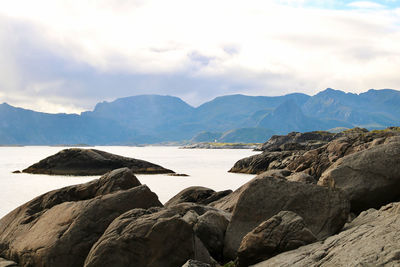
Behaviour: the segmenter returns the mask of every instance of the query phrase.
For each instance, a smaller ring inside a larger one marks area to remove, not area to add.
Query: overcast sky
[[[78,112],[92,109],[97,102],[141,94],[165,94],[177,96],[195,106],[220,95],[240,93],[251,95],[280,95],[293,92],[303,92],[311,95],[329,87],[351,92],[362,92],[372,88],[385,88],[400,89],[400,0],[365,1],[295,0],[135,0],[0,0],[0,102],[45,112]]]

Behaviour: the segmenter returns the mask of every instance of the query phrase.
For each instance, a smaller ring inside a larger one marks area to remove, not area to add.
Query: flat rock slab
[[[63,150],[54,155],[48,157],[23,170],[23,172],[37,174],[62,175],[86,176],[91,175],[102,175],[109,171],[120,168],[127,167],[137,174],[151,174],[174,173],[172,170],[166,169],[158,165],[142,160],[120,156],[106,152],[94,149],[71,148]]]

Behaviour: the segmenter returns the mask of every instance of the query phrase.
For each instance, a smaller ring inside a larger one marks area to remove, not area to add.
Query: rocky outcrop
[[[378,208],[383,205],[391,202],[400,200],[400,166],[400,141],[389,142],[388,143],[375,146],[369,149],[346,156],[342,158],[335,163],[326,171],[322,175],[318,184],[326,186],[338,188],[344,191],[348,196],[351,202],[351,207],[353,212],[358,213],[369,208]]]
[[[296,132],[292,132],[286,135],[276,135],[272,136],[269,140],[256,149],[258,150],[271,152],[274,151],[299,150],[308,150],[313,149],[319,147],[336,138],[337,134],[332,133],[325,131],[315,131],[311,132],[302,133]]]
[[[181,266],[189,259],[193,259],[208,263],[212,263],[209,253],[200,240],[195,234],[191,225],[185,222],[177,211],[183,211],[189,207],[182,206],[174,209],[149,210],[137,209],[126,212],[112,222],[99,240],[98,240],[89,253],[85,263],[85,267],[104,266],[129,266],[133,263],[137,266],[172,267]]]
[[[125,157],[98,150],[92,149],[71,148],[63,150],[54,155],[50,156],[23,170],[26,173],[57,175],[75,175],[79,176],[92,175],[102,175],[109,171],[120,168],[126,167],[130,169],[135,173],[140,174],[148,174],[173,173],[173,171],[164,168],[158,165],[142,160]]]
[[[205,205],[218,200],[233,192],[232,190],[228,190],[216,192],[212,189],[199,186],[193,186],[183,190],[166,202],[165,205],[167,207],[176,205],[180,203],[189,202],[201,204]]]
[[[301,216],[314,235],[321,239],[336,233],[340,230],[346,221],[349,213],[350,205],[345,195],[340,191],[307,183],[293,182],[264,175],[260,175],[249,182],[225,198],[220,200],[215,206],[221,208],[229,206],[233,208],[232,218],[229,224],[225,235],[224,256],[228,259],[234,259],[243,237],[262,222],[270,218],[280,212],[285,210],[294,212]]]
[[[364,129],[357,128],[336,134],[326,134],[326,140],[317,141],[318,146],[313,146],[311,141],[304,146],[303,139],[299,138],[298,143],[293,143],[297,134],[300,136],[311,134],[313,136],[315,132],[299,134],[300,133],[294,133],[284,136],[272,137],[265,145],[263,153],[242,159],[235,163],[230,172],[258,174],[273,169],[287,169],[296,172],[303,172],[314,177],[315,181],[319,179],[323,172],[339,159],[343,157],[372,147],[383,143],[389,138],[400,135],[400,131],[395,128],[389,128],[385,130],[368,132]]]
[[[297,249],[280,254],[253,266],[262,267],[279,266],[283,267],[318,266],[400,266],[400,238],[399,234],[400,228],[400,203],[392,203],[377,210],[371,209],[363,212],[340,233],[336,235],[332,236],[321,242],[317,242]]]
[[[306,226],[302,218],[294,212],[287,211],[283,211],[263,222],[244,237],[238,251],[237,267],[246,267],[252,264],[260,262],[280,253],[300,247],[317,241],[317,239],[311,231]]]
[[[72,186],[52,191],[36,198],[11,212],[0,220],[0,255],[17,262],[22,266],[82,266],[88,253],[92,246],[98,239],[112,221],[122,213],[135,208],[148,208],[156,206],[162,206],[157,197],[147,186],[140,184],[129,169],[120,169],[107,174],[99,179],[82,185]]]

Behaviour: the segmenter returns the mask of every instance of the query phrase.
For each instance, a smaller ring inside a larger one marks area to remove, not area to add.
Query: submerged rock
[[[282,252],[294,249],[317,241],[317,239],[311,231],[306,226],[302,218],[294,212],[287,211],[283,211],[263,222],[244,237],[238,251],[238,267],[245,267],[269,258]]]
[[[90,249],[112,221],[122,213],[135,208],[148,208],[162,205],[155,194],[148,189],[146,185],[141,185],[129,169],[115,170],[94,181],[84,184],[62,188],[42,195],[30,201],[11,212],[0,220],[0,255],[13,260],[24,266],[55,266],[59,267],[76,266],[82,266]]]
[[[23,170],[24,173],[59,175],[74,175],[78,176],[93,175],[101,175],[109,171],[120,168],[126,167],[132,170],[132,172],[139,174],[148,174],[175,173],[172,171],[164,168],[158,165],[142,160],[125,157],[98,150],[92,149],[71,148],[63,150],[54,155],[50,156]]]
[[[280,254],[261,263],[254,265],[256,267],[273,267],[277,266],[286,267],[321,266],[400,266],[400,226],[400,203],[393,203],[376,210],[372,209],[363,212],[340,233],[330,237],[323,241],[300,247],[300,248]]]

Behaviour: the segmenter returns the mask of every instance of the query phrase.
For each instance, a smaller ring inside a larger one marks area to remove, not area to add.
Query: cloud
[[[385,8],[385,6],[381,4],[375,2],[367,1],[356,1],[348,4],[348,6],[357,8],[366,9],[378,9]]]
[[[61,1],[51,0],[31,1],[0,1],[0,60],[5,63],[0,65],[0,100],[15,104],[53,112],[70,110],[76,112],[93,107],[96,102],[136,94],[154,93],[176,95],[196,105],[215,96],[232,93],[244,93],[254,95],[276,95],[298,91],[312,94],[327,87],[332,87],[357,92],[372,88],[400,88],[398,75],[400,68],[400,11],[388,7],[392,4],[379,4],[375,2],[359,1],[348,4],[349,9],[331,8],[339,1],[268,1],[262,0],[236,1],[153,0],[141,1],[108,0],[92,1]]]

